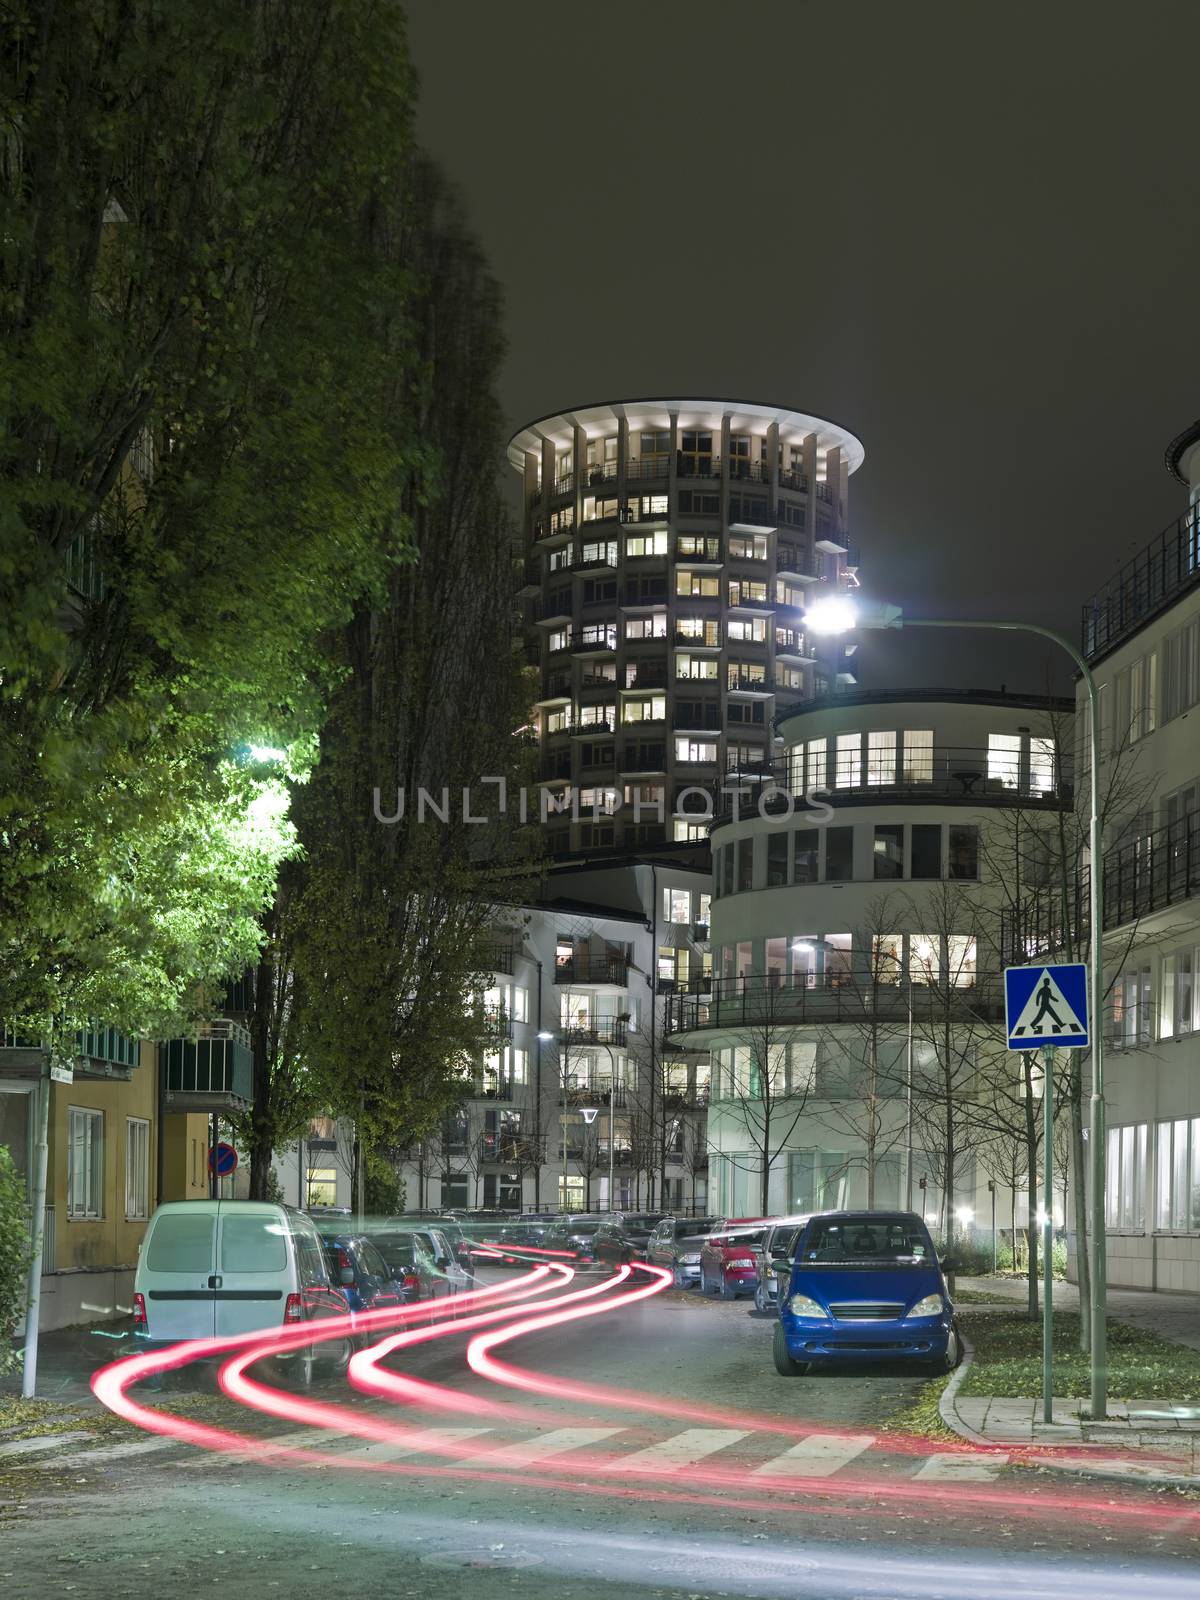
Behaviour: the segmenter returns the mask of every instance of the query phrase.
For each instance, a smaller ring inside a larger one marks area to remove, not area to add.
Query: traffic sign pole
[[[1043,1201],[1045,1216],[1043,1227],[1043,1422],[1053,1423],[1053,1139],[1055,1046],[1047,1045],[1043,1051],[1044,1168]]]

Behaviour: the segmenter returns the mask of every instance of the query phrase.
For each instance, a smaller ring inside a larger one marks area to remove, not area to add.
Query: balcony
[[[165,1090],[164,1107],[168,1113],[202,1112],[222,1114],[245,1112],[253,1098],[253,1063],[248,1030],[230,1019],[217,1019],[193,1039],[176,1039],[159,1044],[159,1060],[164,1073]]]
[[[583,953],[556,963],[553,982],[557,985],[625,987],[627,983],[629,962],[625,956]]]
[[[68,1042],[62,1036],[54,1043],[60,1053],[72,1052],[71,1060],[75,1075],[80,1078],[129,1080],[140,1059],[140,1040],[115,1028],[106,1027],[93,1020],[87,1028],[75,1031]],[[18,1076],[40,1074],[45,1053],[51,1042],[8,1021],[0,1021],[0,1050],[5,1052],[4,1062],[6,1071]]]
[[[634,670],[623,687],[625,691],[661,688],[667,687],[669,680],[665,661],[660,660],[651,662],[641,661],[629,664]]]
[[[468,1081],[468,1092],[470,1098],[504,1102],[511,1102],[513,1098],[513,1083],[511,1079],[502,1078],[490,1073],[475,1073]]]
[[[1016,806],[1055,810],[1071,806],[1074,796],[1070,759],[1060,755],[1053,763],[1035,768],[1024,758],[996,776],[996,756],[985,747],[935,747],[905,760],[877,761],[871,754],[844,756],[828,764],[824,784],[833,807],[884,804],[900,802],[954,804],[991,808]],[[805,788],[785,758],[757,763],[742,772],[759,783],[799,791]],[[718,798],[718,820],[732,815],[732,797]],[[771,815],[773,802],[764,798],[764,810]],[[782,797],[777,803],[780,810],[787,810]]]
[[[711,632],[701,635],[695,635],[676,629],[673,636],[673,642],[675,646],[691,650],[721,650],[720,632]]]
[[[674,548],[675,560],[681,564],[701,566],[720,566],[724,560],[720,538],[690,538],[677,538]]]
[[[616,482],[618,477],[618,464],[616,460],[609,460],[602,463],[589,464],[581,474],[583,486],[587,488],[595,488],[607,484]]]
[[[1089,660],[1097,660],[1200,582],[1200,502],[1173,522],[1085,603],[1082,613],[1082,651]]]
[[[588,1082],[572,1081],[559,1088],[559,1105],[567,1107],[595,1107],[602,1110],[607,1109],[609,1104],[611,1079],[606,1076],[596,1078]],[[627,1109],[627,1092],[625,1084],[618,1082],[612,1090],[614,1108],[618,1110]]]
[[[669,476],[669,462],[667,456],[658,456],[645,459],[633,459],[626,462],[626,478],[629,483],[638,482],[665,481]]]
[[[807,493],[809,488],[809,482],[807,474],[801,471],[796,471],[781,469],[778,475],[778,487],[789,491]]]
[[[486,1008],[483,1014],[484,1029],[491,1040],[500,1041],[512,1040],[513,1035],[513,1023],[511,1015],[506,1008]]]
[[[775,679],[771,676],[756,677],[749,675],[738,675],[727,678],[727,689],[729,693],[742,693],[769,696],[775,692]]]
[[[479,1136],[477,1143],[478,1158],[481,1163],[521,1167],[536,1164],[535,1141],[518,1132],[484,1130]]]
[[[606,720],[576,721],[566,725],[563,731],[574,737],[583,735],[610,736],[615,733],[615,718]],[[612,688],[611,684],[607,686]]]
[[[575,654],[598,654],[615,652],[617,645],[617,635],[615,626],[607,628],[584,628],[570,634],[567,647]]]
[[[1004,1017],[1003,983],[997,978],[978,977],[973,983],[952,987],[873,983],[841,972],[817,974],[774,974],[714,979],[710,996],[674,995],[666,1003],[665,1034],[683,1036],[708,1030],[728,1031],[847,1024],[882,1024],[905,1028],[910,1016],[922,1025],[948,1018],[951,1023],[999,1023]]]
[[[627,1023],[624,1019],[601,1017],[586,1021],[581,1021],[564,1027],[561,1034],[562,1041],[569,1046],[607,1045],[622,1046],[627,1045]]]
[[[807,542],[801,545],[778,545],[775,554],[775,568],[777,573],[791,575],[801,578],[810,579],[816,576],[816,564],[810,547]]]
[[[708,1084],[684,1088],[665,1088],[661,1098],[661,1104],[664,1111],[704,1109],[709,1105],[710,1091]]]

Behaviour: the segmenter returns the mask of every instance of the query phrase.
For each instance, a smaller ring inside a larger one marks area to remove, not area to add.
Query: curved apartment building
[[[999,1191],[1004,1170],[992,1139],[988,1167],[973,1107],[986,1057],[1005,1059],[1000,973],[1009,899],[1000,865],[1018,836],[1023,857],[1037,828],[1052,830],[1073,799],[1068,748],[1073,704],[1027,696],[933,690],[830,696],[781,719],[785,749],[776,780],[796,797],[794,813],[767,789],[745,801],[739,819],[727,814],[713,830],[712,981],[708,993],[677,995],[668,1004],[666,1034],[678,1044],[711,1051],[709,1204],[719,1213],[746,1215],[863,1205],[910,1206],[945,1227],[946,1209],[987,1222],[989,1175]],[[948,1183],[943,1132],[948,1113],[959,1147]],[[1006,1189],[997,1218],[1003,1228],[1024,1217]],[[825,809],[805,805],[804,794],[820,789],[829,802]]]
[[[838,683],[853,682],[844,643],[821,655],[805,636],[801,617],[815,590],[856,584],[857,557],[848,539],[848,482],[865,455],[859,439],[833,422],[790,409],[720,399],[652,399],[590,405],[543,417],[522,428],[509,443],[509,461],[522,475],[530,658],[542,675],[536,717],[549,851],[556,855],[608,847],[634,848],[708,838],[706,795],[716,794],[728,778],[760,771],[773,760],[776,713]]]

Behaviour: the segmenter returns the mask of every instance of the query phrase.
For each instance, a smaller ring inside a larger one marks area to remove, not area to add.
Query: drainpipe
[[[651,1019],[649,1108],[651,1149],[655,1151],[655,1093],[657,1066],[657,1041],[658,1025],[657,1002],[657,867],[652,864],[652,936],[651,967],[649,976],[650,990],[650,1013]],[[648,1211],[654,1211],[654,1178],[652,1157],[649,1178]],[[662,1170],[660,1174],[665,1190],[665,1148],[660,1151],[662,1158]]]
[[[160,1045],[155,1044],[156,1068],[156,1160],[155,1205],[163,1204],[165,1184],[165,1098],[166,1072],[165,1049]]]
[[[535,1078],[535,1133],[534,1142],[535,1164],[535,1182],[534,1211],[540,1211],[541,1207],[543,1106],[542,1101],[542,1065],[543,1043],[541,1036],[543,1029],[543,1000],[542,996],[543,964],[539,958],[536,963],[538,979],[537,992]]]
[[[40,1310],[40,1296],[44,1249],[44,1236],[48,1157],[48,1131],[51,1090],[50,1055],[48,1050],[44,1052],[38,1091],[37,1132],[32,1200],[32,1254],[29,1269],[22,1384],[22,1397],[28,1399],[34,1396],[36,1388]]]

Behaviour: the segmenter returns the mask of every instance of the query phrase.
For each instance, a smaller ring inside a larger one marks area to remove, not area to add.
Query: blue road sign
[[[1087,968],[1083,963],[1043,964],[1005,969],[1006,1029],[1009,1049],[1028,1050],[1053,1045],[1086,1049],[1089,1045]]]
[[[210,1173],[215,1170],[217,1176],[223,1177],[233,1175],[238,1165],[238,1158],[236,1150],[231,1144],[221,1141],[216,1147],[209,1150],[208,1165]]]

